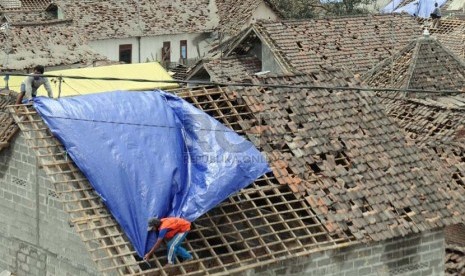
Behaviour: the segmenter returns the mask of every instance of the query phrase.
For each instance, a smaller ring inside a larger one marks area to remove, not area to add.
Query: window
[[[187,59],[187,40],[181,40],[180,43],[180,58],[183,62],[184,61]]]
[[[171,61],[171,48],[170,43],[168,40],[167,42],[163,42],[162,55],[162,61],[163,63],[167,63]]]
[[[63,19],[63,14],[61,8],[56,5],[55,3],[51,3],[46,9],[47,14],[49,18],[54,19]]]
[[[124,44],[119,46],[119,61],[122,62],[127,63],[131,63],[132,61],[132,44]]]

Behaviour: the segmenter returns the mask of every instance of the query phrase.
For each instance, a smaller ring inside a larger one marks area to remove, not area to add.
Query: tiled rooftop
[[[401,15],[377,15],[373,16],[347,17],[297,21],[287,21],[271,23],[261,22],[253,25],[253,29],[260,39],[262,44],[267,45],[276,56],[279,62],[283,63],[287,71],[296,72],[294,71],[307,72],[317,69],[322,65],[328,65],[349,70],[355,73],[361,73],[365,72],[381,61],[402,48],[421,33],[421,27],[412,17]],[[239,45],[226,53],[228,54],[248,52]]]
[[[107,1],[93,0],[80,1],[68,0],[57,0],[56,3],[62,8],[65,18],[72,18],[75,25],[80,32],[84,32],[91,39],[121,38],[126,37],[142,36],[165,34],[192,33],[205,32],[213,29],[215,19],[210,20],[210,14],[212,11],[208,0],[170,1],[165,0],[161,1],[127,1],[111,0]]]
[[[274,9],[274,5],[268,1],[264,0],[216,0],[216,3],[220,20],[219,23],[219,28],[224,32],[229,35],[234,35],[241,31],[255,10],[260,4],[264,3],[270,7],[270,8]]]
[[[378,92],[379,96],[389,115],[396,120],[399,125],[404,131],[406,141],[417,146],[434,159],[438,156],[445,167],[441,173],[450,180],[443,184],[443,190],[449,194],[454,202],[461,204],[464,200],[463,196],[465,187],[465,148],[464,144],[465,98],[462,94],[455,95],[430,97],[422,99],[408,98],[400,94],[389,94]],[[446,255],[446,275],[462,275],[465,271],[465,248],[464,229],[463,225],[453,225],[446,228],[446,240],[447,244]],[[455,208],[458,212],[460,207]],[[463,219],[459,222],[463,223]]]
[[[228,57],[226,58],[210,59],[212,60],[205,59],[197,64],[194,68],[192,68],[188,74],[187,79],[191,79],[201,71],[205,70],[208,75],[210,81],[217,82],[231,82],[240,83],[245,79],[256,73],[261,71],[261,62],[258,58],[254,57]]]
[[[406,143],[397,126],[386,114],[383,106],[379,104],[372,93],[360,91],[348,91],[281,88],[246,89],[237,93],[244,98],[246,104],[256,113],[260,120],[243,121],[242,126],[258,136],[252,141],[260,145],[268,155],[275,176],[280,183],[289,185],[294,192],[305,197],[312,209],[325,224],[330,232],[348,231],[360,240],[380,240],[432,228],[443,226],[453,220],[458,220],[455,203],[450,201],[451,197],[441,189],[450,179],[441,176],[442,170],[439,159],[434,161],[423,155],[416,147]],[[265,83],[312,85],[318,75],[305,77],[266,78]],[[335,79],[342,81],[346,78],[342,75]],[[337,87],[341,83],[334,83]]]
[[[59,22],[50,24],[36,25],[37,24],[20,26],[16,25],[12,25],[7,32],[0,33],[0,44],[4,51],[0,51],[0,58],[3,62],[2,69],[21,70],[32,67],[38,64],[46,66],[52,66],[78,64],[92,64],[92,62],[100,60],[106,60],[106,58],[96,53],[85,45],[86,41],[77,29],[66,23]],[[5,51],[10,53],[6,56]]]
[[[181,88],[173,92],[214,117],[227,126],[250,139],[268,158],[272,171],[197,220],[186,242],[187,247],[195,256],[195,261],[163,269],[167,259],[161,249],[149,268],[139,259],[133,257],[134,252],[124,235],[106,211],[104,204],[94,197],[83,195],[81,191],[89,189],[89,184],[82,175],[76,173],[76,167],[58,150],[56,155],[40,154],[50,148],[61,148],[60,143],[48,135],[37,115],[21,120],[21,115],[34,110],[13,110],[15,119],[26,130],[24,135],[32,135],[28,140],[42,158],[43,169],[54,177],[56,193],[71,200],[66,201],[76,228],[91,250],[91,255],[101,270],[108,273],[132,273],[138,275],[149,272],[174,274],[187,273],[236,273],[248,268],[260,266],[262,262],[277,262],[301,254],[332,248],[340,248],[354,243],[382,240],[457,223],[464,217],[462,202],[451,201],[452,196],[443,189],[450,178],[443,176],[442,163],[425,155],[415,146],[406,142],[394,121],[389,118],[373,93],[357,89],[349,90],[285,87],[215,87]],[[352,87],[360,85],[349,72],[329,68],[307,75],[266,77],[254,80],[268,84],[299,85],[328,85]],[[112,225],[104,228],[94,225]],[[32,139],[44,136],[48,139]],[[116,246],[122,250],[110,250]]]
[[[456,56],[434,38],[428,37],[421,37],[410,43],[404,48],[376,66],[362,77],[369,86],[380,88],[398,88],[413,89],[436,90],[454,90],[465,91],[465,62]],[[418,96],[427,96],[427,94],[418,94]]]
[[[172,72],[173,72],[173,76],[172,74],[173,79],[180,80],[184,80],[186,79],[187,71],[190,69],[186,66],[181,64],[179,64],[175,67],[168,70]]]

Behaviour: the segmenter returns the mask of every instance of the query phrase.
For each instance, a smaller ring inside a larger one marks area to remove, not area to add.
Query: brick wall
[[[444,262],[445,252],[445,243],[443,229],[435,231],[428,232],[366,245],[361,244],[340,249],[330,250],[303,257],[298,257],[276,264],[258,268],[247,273],[249,275],[312,275],[319,276],[336,275],[340,276],[363,275],[444,275],[445,266]]]
[[[63,211],[63,207],[53,190],[48,178],[41,169],[37,168],[35,154],[27,145],[23,136],[19,133],[9,147],[0,152],[0,271],[7,270],[22,275],[98,275],[96,267],[84,245],[69,222],[69,216]]]

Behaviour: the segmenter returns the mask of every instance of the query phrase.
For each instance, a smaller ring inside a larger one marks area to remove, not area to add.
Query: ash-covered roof
[[[45,154],[49,147],[59,147],[59,142],[47,133],[47,128],[32,108],[26,106],[16,109],[10,108],[16,121],[25,131],[23,135],[45,139],[26,139],[41,158],[42,169],[52,175],[57,193],[67,199],[64,203],[76,223],[75,227],[88,247],[100,270],[107,273],[138,274],[164,271],[169,274],[194,273],[237,273],[267,263],[278,262],[302,254],[343,247],[360,242],[378,241],[428,230],[460,222],[463,218],[464,202],[451,200],[455,197],[445,188],[450,180],[438,158],[425,154],[415,145],[408,142],[393,120],[389,118],[373,93],[353,87],[360,85],[349,72],[332,68],[304,75],[270,76],[251,80],[267,84],[279,84],[284,86],[226,87],[222,86],[186,88],[172,91],[232,129],[250,139],[268,158],[272,171],[195,221],[185,245],[195,256],[193,261],[164,268],[166,257],[164,250],[159,250],[149,269],[142,260],[134,258],[131,245],[102,202],[93,194],[91,186],[61,149],[55,154]],[[350,90],[313,88],[313,85],[345,86]],[[20,117],[25,111],[32,116]],[[108,250],[117,246],[121,251]],[[288,85],[309,86],[299,88]]]
[[[216,25],[218,20],[211,4],[209,0],[169,1],[127,1],[111,0],[107,1],[93,0],[80,1],[68,0],[57,0],[56,3],[62,9],[65,18],[72,19],[78,30],[86,34],[90,40],[94,40],[112,38],[119,38],[168,34],[191,33],[197,33],[211,31]]]
[[[404,48],[376,66],[362,77],[369,86],[380,88],[398,88],[413,89],[436,90],[463,90],[465,93],[465,62],[456,56],[434,38],[429,37],[421,37],[410,43]],[[425,96],[428,94],[420,94],[417,96]]]
[[[86,45],[86,40],[75,27],[70,26],[69,22],[56,21],[58,22],[51,22],[28,24],[14,24],[10,26],[8,30],[0,33],[0,43],[3,49],[0,53],[0,60],[2,60],[2,68],[12,70],[21,70],[29,68],[39,64],[46,66],[52,66],[82,64],[89,65],[95,61],[106,60],[108,59],[98,54]]]
[[[310,72],[324,65],[350,70],[355,73],[364,73],[378,63],[404,47],[409,42],[421,34],[422,28],[411,16],[397,15],[376,15],[370,16],[348,17],[295,21],[269,22],[258,22],[252,26],[252,31],[246,33],[242,39],[234,43],[226,54],[236,53],[240,54],[247,53],[250,49],[249,45],[244,44],[251,36],[256,36],[262,44],[269,48],[284,71],[293,72]]]
[[[288,184],[293,191],[304,196],[313,210],[325,223],[329,231],[350,231],[358,240],[380,240],[442,226],[458,219],[455,202],[450,202],[451,196],[442,189],[451,178],[442,176],[443,171],[439,159],[433,160],[424,155],[414,146],[408,144],[394,121],[387,116],[383,107],[372,93],[357,90],[349,91],[278,88],[246,89],[240,92],[248,106],[259,114],[261,120],[257,122],[244,122],[247,127],[259,134],[256,141],[268,155],[275,176],[281,184]],[[264,83],[306,85],[313,84],[318,75],[305,77],[263,78]],[[341,73],[336,73],[333,85],[339,86],[350,77]]]
[[[189,71],[187,79],[195,79],[196,75],[201,74],[207,74],[208,81],[219,82],[234,82],[239,83],[246,79],[250,78],[250,76],[261,71],[262,65],[261,61],[256,56],[249,57],[235,56],[231,57],[214,59],[204,59]]]
[[[280,13],[276,9],[276,8],[270,1],[264,0],[216,0],[216,4],[218,9],[218,14],[220,19],[219,24],[219,28],[224,32],[228,34],[233,35],[239,33],[243,29],[245,25],[252,16],[254,11],[262,4],[266,5],[276,13],[280,17]]]

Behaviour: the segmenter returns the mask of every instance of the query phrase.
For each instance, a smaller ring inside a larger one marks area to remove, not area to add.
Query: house
[[[222,57],[239,56],[256,56],[262,63],[261,71],[269,71],[274,73],[307,72],[313,72],[323,66],[330,66],[347,70],[357,73],[362,73],[404,46],[421,32],[421,28],[413,18],[407,16],[393,15],[378,15],[374,16],[345,17],[324,19],[272,22],[259,22],[254,24],[241,35],[228,43],[228,48],[221,48]]]
[[[239,6],[237,0],[233,5],[228,1],[223,0],[219,1],[194,0],[177,2],[167,1],[139,1],[125,2],[113,0],[109,1],[74,1],[60,0],[54,2],[63,12],[64,19],[72,19],[73,25],[88,37],[90,46],[96,51],[110,59],[128,63],[134,63],[150,61],[160,61],[164,64],[170,65],[172,63],[190,64],[203,56],[209,49],[209,44],[216,40],[220,34],[224,32],[233,33],[237,30],[241,30],[248,24],[258,19],[277,19],[276,13],[265,0],[245,1]]]
[[[33,67],[38,64],[46,66],[47,70],[74,67],[78,67],[91,66],[102,61],[105,62],[107,58],[98,54],[86,45],[86,40],[75,27],[73,27],[70,20],[66,20],[53,18],[53,6],[48,0],[38,1],[21,1],[4,1],[0,7],[0,18],[2,26],[0,30],[0,58],[2,70],[15,71],[24,71]]]
[[[391,57],[378,65],[362,77],[369,86],[380,88],[397,88],[401,91],[381,92],[376,93],[380,100],[386,107],[387,113],[394,119],[405,132],[405,139],[411,143],[416,145],[431,156],[439,157],[446,168],[443,173],[449,176],[450,180],[445,187],[453,198],[461,198],[464,190],[464,153],[463,142],[453,141],[463,139],[465,98],[459,93],[447,93],[439,94],[414,92],[402,92],[402,89],[419,89],[431,91],[465,91],[465,62],[452,53],[433,37],[428,37],[419,38]],[[463,236],[464,226],[462,220],[461,224],[447,226],[446,231],[446,275],[461,275],[465,271],[464,250],[465,240]]]
[[[270,85],[242,87],[217,86],[188,88],[171,91],[216,118],[225,125],[250,139],[268,158],[272,171],[196,220],[185,245],[195,256],[194,261],[165,268],[166,259],[164,250],[158,251],[156,259],[150,262],[150,267],[138,257],[122,231],[85,177],[67,155],[60,142],[52,136],[43,121],[32,108],[27,106],[9,107],[8,111],[21,130],[0,153],[2,172],[0,179],[0,208],[1,226],[0,268],[20,274],[42,273],[84,275],[100,272],[113,275],[126,274],[196,274],[271,273],[292,275],[383,274],[440,274],[444,272],[445,242],[444,227],[463,220],[464,201],[451,196],[444,188],[450,178],[443,174],[443,163],[434,156],[427,156],[414,145],[407,143],[394,120],[389,118],[373,93],[358,89],[359,84],[346,70],[331,70],[302,75],[270,76],[250,80]],[[320,84],[340,86],[345,81],[345,89],[311,88]]]

